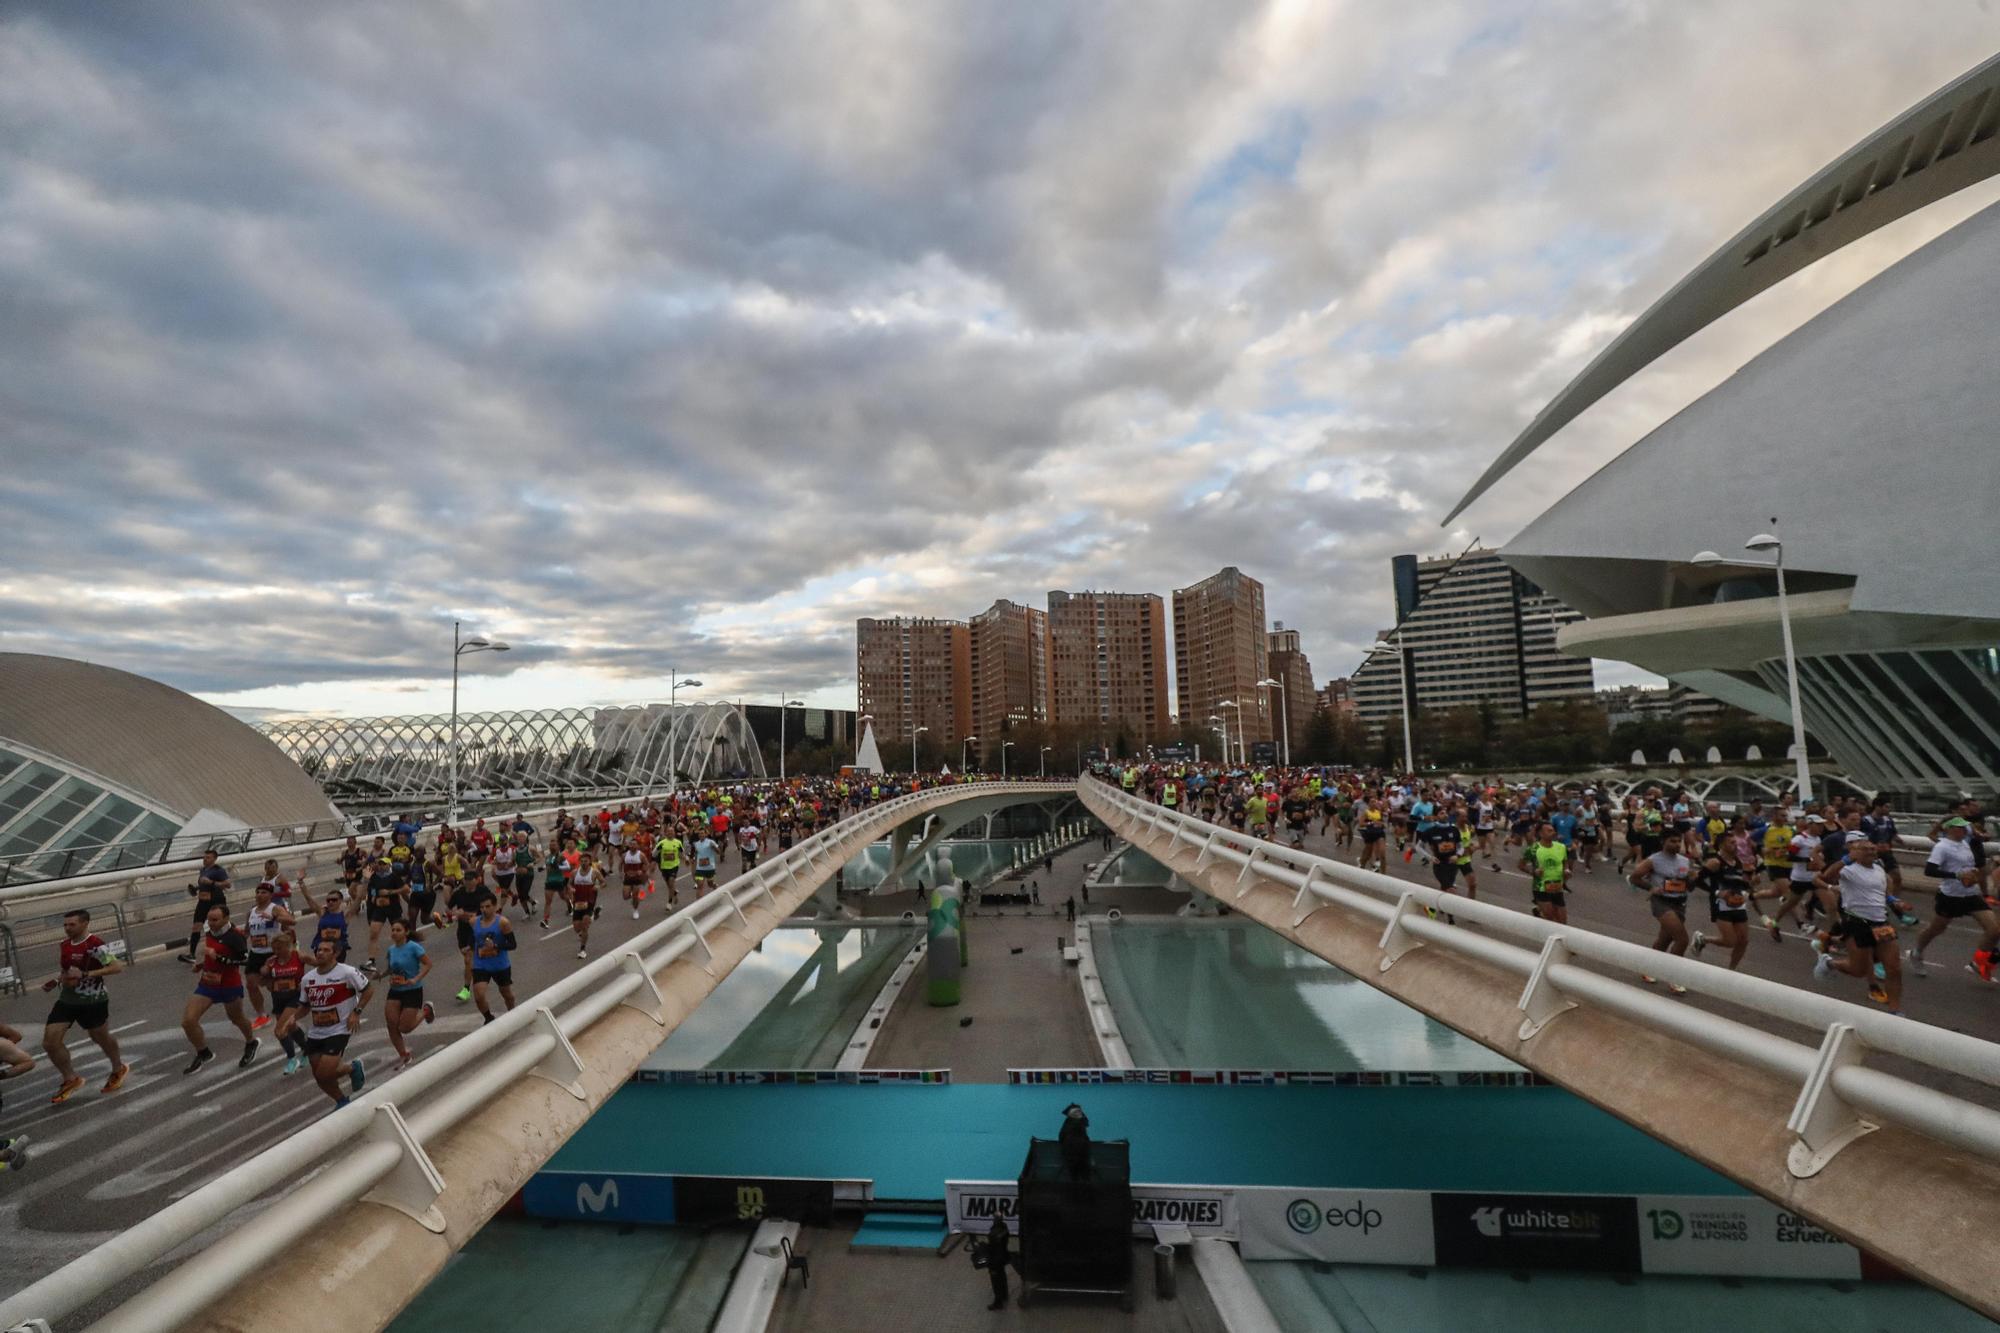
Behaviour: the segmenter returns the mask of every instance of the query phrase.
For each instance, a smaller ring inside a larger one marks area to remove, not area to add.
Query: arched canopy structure
[[[744,713],[734,704],[704,703],[459,714],[459,792],[532,794],[603,787],[660,788],[724,778],[764,778],[762,755]],[[260,729],[337,799],[440,800],[449,796],[452,728],[448,714],[395,717],[295,719],[265,723]]]

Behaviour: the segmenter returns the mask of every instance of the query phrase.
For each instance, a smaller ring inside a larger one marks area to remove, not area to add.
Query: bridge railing
[[[1425,944],[1476,959],[1523,977],[1520,1036],[1525,1041],[1570,1008],[1587,1004],[1800,1087],[1787,1127],[1794,1136],[1786,1167],[1796,1178],[1816,1175],[1839,1150],[1876,1125],[1890,1122],[1991,1159],[2000,1159],[2000,1111],[1866,1065],[1869,1052],[1889,1053],[1935,1070],[2000,1088],[2000,1045],[1870,1008],[1408,882],[1229,830],[1145,801],[1104,782],[1085,781],[1085,804],[1103,802],[1129,821],[1120,832],[1172,869],[1172,856],[1194,849],[1196,870],[1216,862],[1238,867],[1236,897],[1266,880],[1294,890],[1292,925],[1327,906],[1382,926],[1378,967],[1386,973],[1407,951]],[[1691,1007],[1658,992],[1588,969],[1584,963],[1658,978],[1763,1017],[1821,1033],[1817,1048],[1731,1017]]]
[[[634,1007],[667,1026],[656,975],[691,951],[708,957],[708,935],[731,924],[747,929],[744,908],[762,898],[776,905],[773,885],[830,878],[846,858],[840,849],[861,835],[876,836],[926,809],[970,794],[962,785],[928,788],[884,801],[830,826],[675,911],[659,923],[403,1073],[373,1084],[349,1104],[258,1154],[0,1303],[0,1329],[40,1320],[52,1323],[125,1282],[187,1241],[274,1189],[292,1186],[240,1230],[189,1258],[93,1326],[99,1333],[147,1333],[175,1327],[205,1311],[229,1289],[287,1253],[327,1217],[363,1198],[400,1210],[437,1232],[444,1228],[433,1208],[445,1185],[423,1148],[522,1079],[541,1076],[583,1098],[577,1079],[585,1068],[571,1041],[622,1005]],[[1006,783],[1026,795],[1074,788],[1070,783]]]

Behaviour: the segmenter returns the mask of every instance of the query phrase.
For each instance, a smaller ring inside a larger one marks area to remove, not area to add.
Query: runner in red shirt
[[[61,986],[61,992],[47,1018],[43,1038],[44,1048],[62,1079],[51,1103],[62,1103],[85,1086],[70,1060],[66,1042],[70,1025],[79,1025],[109,1059],[112,1072],[100,1092],[117,1092],[131,1069],[122,1059],[118,1043],[109,1028],[109,1003],[104,978],[123,970],[124,964],[103,940],[89,930],[90,915],[86,909],[72,909],[63,918],[64,937],[59,944],[59,976],[44,983],[45,991]]]
[[[284,929],[273,940],[273,953],[263,966],[262,977],[270,996],[275,1035],[287,1057],[281,1072],[284,1076],[296,1073],[302,1065],[303,1038],[296,1033],[302,1012],[300,986],[309,961],[297,949],[296,933],[291,929]]]
[[[226,907],[211,906],[200,942],[201,950],[194,968],[199,981],[183,1012],[182,1028],[195,1052],[184,1073],[193,1074],[214,1057],[206,1042],[201,1020],[212,1004],[221,1003],[228,1018],[244,1036],[245,1044],[238,1068],[250,1066],[259,1046],[243,1004],[245,989],[241,970],[248,957],[248,937],[231,923]]]

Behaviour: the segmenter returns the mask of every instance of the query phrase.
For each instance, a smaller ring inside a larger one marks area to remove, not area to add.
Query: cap
[[[1827,822],[1822,817],[1815,815],[1809,815],[1804,818],[1802,822],[1806,824],[1823,824]]]
[[[1970,826],[1968,821],[1962,817],[1954,817],[1943,821],[1941,827],[1946,828],[1969,828]]]

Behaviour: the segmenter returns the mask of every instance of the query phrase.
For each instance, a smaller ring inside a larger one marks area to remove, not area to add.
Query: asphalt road
[[[31,992],[0,1000],[0,1019],[23,1032],[38,1064],[30,1074],[0,1082],[0,1136],[29,1135],[31,1161],[27,1171],[0,1173],[0,1291],[16,1291],[332,1110],[307,1071],[283,1077],[284,1054],[266,1027],[254,1065],[238,1069],[243,1040],[217,1006],[208,1012],[205,1029],[216,1058],[196,1074],[182,1074],[192,1050],[178,1024],[195,981],[189,968],[173,959],[180,945],[151,953],[110,979],[111,1026],[133,1071],[119,1093],[99,1095],[110,1065],[94,1043],[73,1027],[68,1047],[87,1088],[59,1106],[48,1103],[60,1080],[41,1053],[41,1031],[54,996],[39,991],[40,980],[56,972],[56,949],[25,959]],[[433,969],[425,990],[438,1016],[405,1039],[419,1060],[482,1024],[474,1005],[455,1002],[462,970],[453,933],[432,931]],[[576,938],[567,925],[525,923],[513,912],[520,947],[513,959],[517,1002],[524,1002],[579,967]],[[599,956],[666,915],[664,896],[656,890],[635,922],[613,886],[591,931],[590,954]],[[395,1056],[381,1022],[383,995],[376,995],[349,1050],[375,1078],[388,1078]],[[349,961],[358,965],[366,955],[366,935],[357,931]],[[140,938],[155,944],[173,928],[160,922]],[[723,867],[723,883],[741,871],[733,856]],[[685,901],[689,876],[684,872],[679,883]]]

